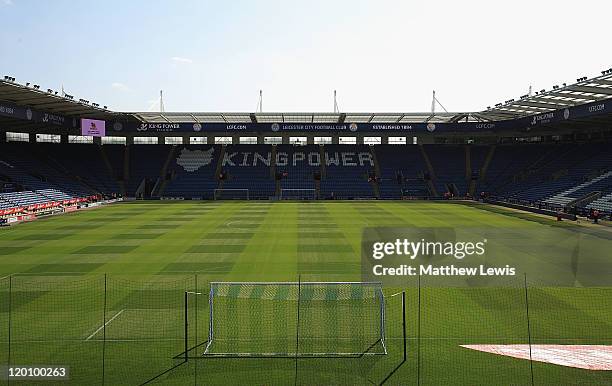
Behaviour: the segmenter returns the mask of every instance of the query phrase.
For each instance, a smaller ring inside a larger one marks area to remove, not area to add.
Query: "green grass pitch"
[[[364,226],[429,227],[483,227],[511,229],[517,234],[532,235],[542,233],[560,242],[507,248],[510,259],[537,259],[539,255],[573,253],[562,241],[581,232],[610,251],[610,232],[484,205],[422,202],[131,202],[50,218],[0,230],[0,363],[15,365],[70,365],[71,384],[106,384],[140,384],[161,374],[151,384],[262,385],[364,385],[385,383],[392,385],[529,385],[532,381],[529,361],[462,349],[463,344],[527,344],[530,330],[532,343],[612,345],[612,288],[533,288],[528,291],[530,326],[528,331],[525,292],[519,277],[514,284],[501,288],[460,288],[417,286],[409,279],[404,287],[384,288],[386,296],[406,289],[407,361],[401,365],[403,344],[400,296],[386,298],[387,355],[341,358],[203,358],[182,363],[180,355],[184,350],[184,291],[202,292],[188,295],[188,347],[196,357],[204,347],[208,331],[208,287],[212,281],[296,281],[299,274],[303,281],[361,281],[360,244]],[[533,383],[540,385],[596,385],[612,383],[612,372],[584,370],[533,361]],[[258,328],[273,331],[293,330],[293,325],[269,310],[247,312],[235,326],[247,335]],[[317,317],[299,327],[309,334],[317,329]],[[354,328],[348,321],[344,328]]]

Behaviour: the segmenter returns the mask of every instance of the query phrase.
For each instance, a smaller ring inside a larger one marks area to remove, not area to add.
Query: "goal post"
[[[249,200],[249,189],[226,189],[220,188],[218,189],[214,189],[213,196],[214,200]]]
[[[208,298],[209,320],[208,338],[201,356],[226,357],[358,357],[368,355],[387,355],[385,331],[385,301],[381,283],[375,282],[212,282]]]
[[[280,200],[316,200],[317,196],[316,189],[301,189],[285,188],[281,188],[280,193]]]

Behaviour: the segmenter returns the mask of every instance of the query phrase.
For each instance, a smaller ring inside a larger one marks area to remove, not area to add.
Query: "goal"
[[[274,357],[321,357],[383,355],[387,353],[385,338],[385,302],[381,283],[365,282],[212,282],[209,295],[209,323],[208,340],[203,351],[203,356]]]
[[[214,200],[249,200],[249,189],[214,189]]]
[[[316,189],[294,189],[282,188],[280,192],[280,200],[316,200]]]

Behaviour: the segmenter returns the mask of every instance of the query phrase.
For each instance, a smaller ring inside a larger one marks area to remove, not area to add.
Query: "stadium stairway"
[[[438,191],[434,182],[436,178],[434,169],[426,151],[423,145],[419,144],[418,146],[428,171],[429,178],[426,178],[428,189],[431,195],[435,197],[439,197]]]
[[[281,188],[281,184],[280,179],[277,178],[277,164],[276,166],[277,158],[277,147],[276,145],[272,145],[271,154],[270,177],[271,178],[275,181],[274,190],[274,197],[278,197],[280,196]]]
[[[326,176],[326,162],[321,162],[320,165],[320,172],[321,178],[325,178]],[[319,150],[320,158],[321,160],[325,160],[325,148],[322,144],[320,147],[319,145]]]
[[[423,171],[427,168],[418,146],[410,145],[405,146],[391,145],[382,145],[376,147],[377,163],[379,165],[380,173],[379,185],[380,195],[381,199],[399,199],[403,196],[422,197],[427,196],[427,187],[423,179]]]
[[[466,145],[465,147],[464,145],[465,163],[465,178],[466,182],[470,180],[471,176],[472,169],[471,160],[471,146]]]
[[[427,157],[427,161],[431,166],[432,174],[432,179],[437,195],[449,192],[461,197],[467,192],[466,169],[466,151],[464,146],[456,145],[423,145],[423,152]]]
[[[124,174],[126,177],[126,191],[129,196],[135,196],[136,191],[145,180],[156,181],[163,173],[163,169],[169,154],[172,149],[172,145],[158,145],[154,146],[148,145],[130,145],[126,147],[126,166],[124,169]]]
[[[169,166],[174,158],[178,146],[172,145],[165,159],[164,163],[160,172],[160,175],[155,185],[152,190],[151,195],[153,197],[159,197],[162,195],[169,180],[169,176],[168,169],[169,171]]]
[[[486,146],[480,146],[476,145],[474,146],[470,146],[471,174],[471,179],[469,189],[469,193],[474,197],[480,181],[485,179],[487,174],[488,168],[495,153],[496,145]]]
[[[109,173],[118,186],[122,195],[126,195],[126,187],[122,172],[124,160],[124,145],[105,145],[99,147],[101,156],[105,165]]]
[[[380,191],[380,187],[379,183],[381,174],[380,167],[380,165],[377,159],[377,155],[374,146],[370,146],[370,152],[372,156],[372,159],[374,163],[374,174],[375,178],[371,183],[374,192],[374,196],[377,198],[381,198]]]

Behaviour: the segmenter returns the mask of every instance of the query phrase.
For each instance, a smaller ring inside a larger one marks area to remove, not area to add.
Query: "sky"
[[[263,90],[263,112],[333,112],[333,90],[337,90],[340,112],[430,112],[433,89],[440,103],[450,112],[476,111],[527,93],[530,85],[536,90],[551,89],[554,84],[572,83],[582,76],[594,77],[612,66],[610,43],[612,0],[517,0],[509,1],[487,0],[303,0],[212,1],[202,0],[116,0],[92,1],[0,0],[0,74],[15,77],[19,83],[40,84],[41,89],[63,89],[77,99],[83,98],[118,111],[159,111],[159,90],[163,90],[165,111],[255,112],[260,90]]]

